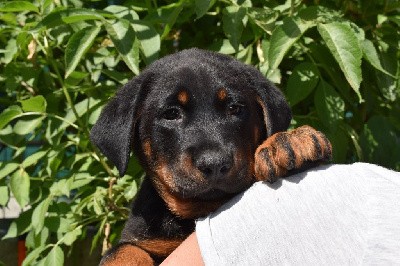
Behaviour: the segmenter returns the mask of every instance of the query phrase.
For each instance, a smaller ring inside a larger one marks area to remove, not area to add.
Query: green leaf
[[[283,24],[276,27],[272,33],[270,41],[270,46],[268,55],[269,67],[271,69],[276,69],[279,65],[285,55],[296,41],[301,37],[306,30],[313,26],[313,23],[308,22],[297,19],[290,17],[288,17],[283,20]]]
[[[138,187],[136,182],[131,182],[130,185],[125,188],[124,192],[124,196],[128,201],[132,200],[134,196],[135,196],[138,190]]]
[[[294,68],[293,72],[289,78],[286,89],[286,95],[287,99],[291,106],[293,106],[301,101],[307,97],[317,85],[319,80],[319,73],[317,68],[314,64],[306,62],[307,63],[302,63],[298,65]]]
[[[145,57],[146,64],[149,64],[158,59],[158,55],[160,50],[161,44],[160,36],[154,27],[150,24],[143,21],[136,21],[132,24],[131,24],[135,31],[136,35],[140,42],[140,47]]]
[[[223,12],[223,19],[222,17],[223,25],[223,29],[225,34],[228,38],[230,42],[237,52],[239,48],[242,33],[244,26],[245,19],[246,15],[246,9],[241,7],[235,6],[228,6]]]
[[[363,53],[363,57],[376,69],[390,76],[394,77],[392,74],[385,70],[382,66],[377,52],[373,44],[370,40],[365,39],[361,44],[362,45]]]
[[[181,1],[175,4],[168,6],[172,11],[169,15],[165,24],[164,30],[161,36],[161,39],[165,39],[168,35],[176,21],[179,15],[183,9],[183,6],[185,2],[186,1],[182,0]]]
[[[316,92],[314,96],[314,102],[318,115],[323,123],[331,129],[333,130],[338,124],[338,122],[344,118],[345,104],[343,100],[331,85],[321,80],[317,88]]]
[[[37,112],[44,113],[46,110],[47,104],[46,100],[42,95],[38,95],[27,99],[25,100],[20,101],[22,108],[24,112]]]
[[[399,69],[399,61],[397,55],[397,48],[389,49],[388,51],[380,53],[380,57],[382,64],[383,68],[390,73],[392,73],[392,75],[388,75],[381,72],[376,72],[377,82],[377,86],[381,92],[385,99],[390,100],[388,101],[394,102],[400,98],[400,85],[398,77],[394,79],[393,74],[398,73]]]
[[[18,163],[8,162],[0,162],[0,180],[5,177],[7,176],[16,170],[19,166],[19,164]]]
[[[39,151],[37,152],[32,154],[25,159],[22,163],[22,167],[24,168],[28,168],[30,166],[37,164],[37,162],[47,154],[47,151]]]
[[[44,266],[59,266],[64,265],[64,254],[61,248],[57,245],[53,247],[53,248],[46,257],[44,261]]]
[[[0,115],[0,129],[4,128],[8,123],[21,114],[22,114],[22,111],[20,107],[18,106],[13,105],[3,111]]]
[[[0,62],[1,62],[5,64],[9,64],[14,58],[14,57],[18,52],[18,47],[16,39],[9,39],[5,48],[4,55],[1,59],[0,57]]]
[[[66,65],[65,74],[66,79],[75,69],[83,56],[92,45],[96,37],[102,28],[98,26],[92,26],[84,28],[79,31],[75,32],[71,37],[68,42],[65,51],[65,61]]]
[[[78,227],[73,230],[69,232],[66,233],[63,238],[63,243],[68,246],[71,246],[80,235],[82,235],[82,232],[81,227]]]
[[[33,132],[35,128],[37,128],[42,122],[44,118],[43,116],[37,118],[28,120],[18,120],[14,127],[14,133],[18,134],[19,135],[25,135]]]
[[[74,105],[75,109],[77,112],[79,117],[81,117],[88,112],[92,110],[92,108],[93,108],[97,109],[97,105],[99,104],[101,100],[99,99],[87,98],[79,102]],[[69,109],[65,117],[65,120],[70,121],[68,122],[73,123],[76,121],[76,117],[72,109]],[[69,126],[69,123],[63,121],[62,125],[58,128],[60,129],[64,129]]]
[[[116,5],[108,5],[104,10],[108,12],[113,13],[116,17],[131,20],[139,20],[139,16],[138,15],[135,11],[128,7]]]
[[[248,14],[250,19],[257,25],[262,29],[269,34],[271,34],[273,30],[275,21],[276,21],[279,16],[279,12],[273,9],[261,8],[251,7],[253,8],[248,8]]]
[[[30,199],[29,195],[30,183],[30,178],[27,172],[22,168],[18,171],[14,172],[10,179],[10,188],[15,198],[21,207],[22,208],[23,208],[28,204]]]
[[[197,19],[200,18],[205,15],[208,10],[210,7],[211,0],[195,0],[195,10],[197,17]]]
[[[33,4],[27,1],[9,1],[7,2],[1,2],[0,5],[0,12],[17,12],[32,11],[38,13],[39,13],[39,9]]]
[[[358,96],[361,103],[362,97],[359,91],[360,84],[362,80],[361,67],[362,51],[356,34],[348,23],[333,22],[328,24],[318,24],[318,31],[336,60],[337,61],[347,80]]]
[[[66,23],[68,24],[85,21],[90,20],[99,20],[103,21],[105,17],[108,18],[112,18],[115,16],[107,12],[98,10],[96,11],[88,9],[78,8],[71,8],[67,9],[58,9],[49,14],[40,21],[36,27],[31,30],[33,32],[37,31],[44,27],[48,29],[60,26]]]
[[[32,226],[36,234],[40,233],[41,229],[42,230],[44,223],[45,217],[52,199],[51,197],[47,197],[47,198],[40,202],[39,205],[37,205],[33,212],[32,217]]]
[[[50,186],[50,191],[53,196],[57,196],[66,195],[68,198],[70,193],[70,192],[73,181],[74,181],[73,178],[68,178],[70,179],[62,179],[52,184],[51,188]]]
[[[31,227],[31,223],[32,209],[29,210],[21,213],[18,218],[14,219],[14,220],[9,227],[9,228],[6,235],[2,238],[2,240],[7,239],[14,238],[27,232]]]
[[[46,246],[41,246],[37,247],[30,252],[29,253],[24,260],[22,264],[22,266],[28,266],[33,265],[33,263],[46,248]]]
[[[120,19],[110,23],[108,22],[105,23],[105,27],[113,42],[116,48],[124,61],[134,74],[137,75],[139,74],[139,44],[136,37],[133,29],[128,21],[123,19]]]
[[[379,115],[374,115],[376,116],[371,117],[368,121],[364,126],[363,130],[360,136],[360,144],[362,148],[364,156],[366,161],[378,163],[380,165],[391,168],[400,167],[400,148],[399,150],[400,142],[398,136],[395,129],[390,120],[383,116]]]
[[[6,206],[7,202],[8,204],[9,198],[9,191],[7,186],[0,186],[0,206]]]

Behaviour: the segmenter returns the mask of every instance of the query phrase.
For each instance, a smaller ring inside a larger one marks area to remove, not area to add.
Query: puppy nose
[[[196,167],[203,173],[206,178],[220,178],[224,176],[229,172],[232,167],[233,163],[231,156],[214,151],[204,151],[195,161]]]

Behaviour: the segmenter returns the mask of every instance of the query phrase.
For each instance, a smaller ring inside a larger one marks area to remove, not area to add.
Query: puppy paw
[[[324,134],[316,130],[309,126],[303,126],[291,131],[285,132],[280,132],[273,135],[263,142],[257,149],[255,153],[255,175],[257,180],[273,182],[278,178],[286,176],[288,172],[293,170],[298,171],[304,170],[308,168],[316,166],[323,162],[331,160],[332,156],[332,147],[329,141]]]
[[[153,266],[154,262],[148,253],[140,248],[129,244],[123,244],[118,246],[117,246],[106,253],[100,262],[100,266],[122,266],[120,265],[129,266]]]

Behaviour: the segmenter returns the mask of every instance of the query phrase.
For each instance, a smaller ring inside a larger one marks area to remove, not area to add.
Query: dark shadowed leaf
[[[318,70],[314,64],[308,63],[303,63],[298,65],[294,68],[293,72],[289,78],[286,89],[286,95],[287,99],[291,106],[293,106],[298,103],[304,99],[310,94],[317,84],[319,79],[319,74]]]
[[[320,81],[315,94],[314,102],[318,115],[323,123],[330,128],[333,129],[338,125],[338,122],[344,118],[345,104],[343,100],[331,85],[323,81]]]
[[[90,26],[92,27],[87,27],[73,34],[69,40],[66,47],[65,52],[65,64],[66,62],[65,79],[74,71],[77,66],[79,62],[87,51],[92,45],[96,37],[102,28],[98,26]]]
[[[246,9],[241,7],[235,6],[229,6],[224,9],[223,14],[223,29],[225,34],[228,38],[233,47],[237,50],[239,49],[240,41],[242,34],[243,29],[246,15]]]

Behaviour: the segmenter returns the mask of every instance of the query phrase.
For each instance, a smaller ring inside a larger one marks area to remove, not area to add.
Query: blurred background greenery
[[[229,54],[244,62],[255,66],[284,92],[293,110],[292,127],[308,124],[326,133],[333,145],[335,163],[369,162],[400,170],[400,87],[399,80],[400,2],[396,0],[303,0],[273,1],[251,0],[153,0],[133,1],[36,0],[32,1],[0,1],[0,206],[7,206],[12,196],[24,211],[9,226],[3,240],[24,236],[28,254],[23,265],[63,265],[81,240],[90,238],[91,250],[106,249],[118,238],[122,225],[128,214],[128,203],[135,195],[142,177],[142,172],[136,160],[132,160],[126,176],[117,179],[117,170],[90,144],[88,132],[100,113],[102,107],[115,91],[157,58],[190,47],[197,47]]]

